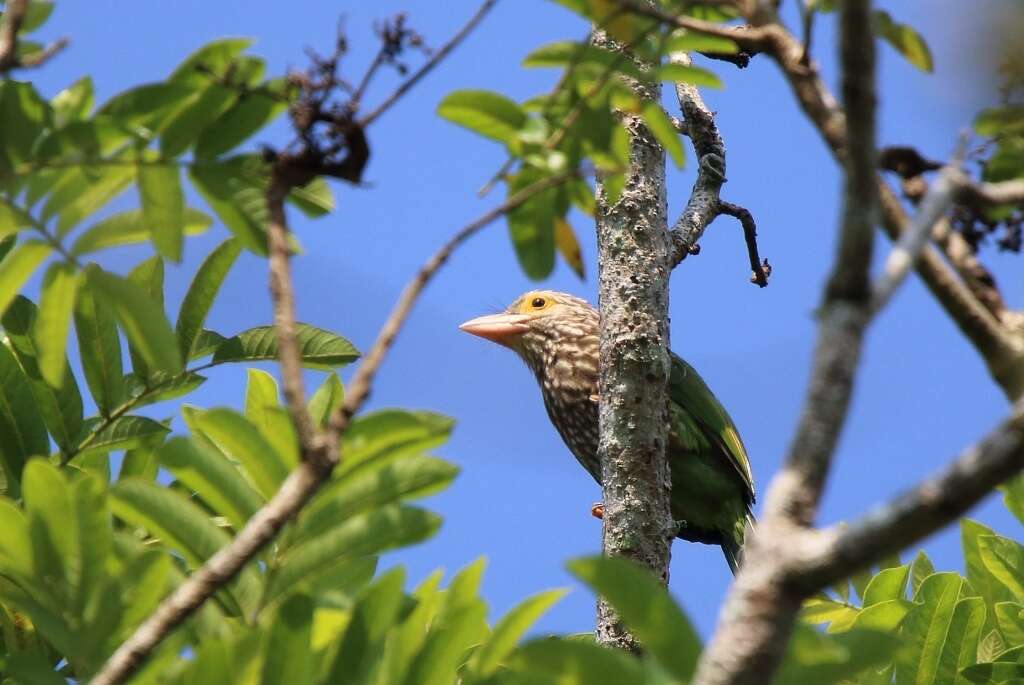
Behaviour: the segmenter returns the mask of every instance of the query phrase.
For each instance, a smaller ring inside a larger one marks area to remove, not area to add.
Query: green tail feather
[[[737,522],[737,525],[731,537],[725,537],[722,542],[721,547],[726,560],[734,576],[737,573],[743,557],[743,547],[746,535],[754,528],[756,521],[752,513],[748,510],[743,520]]]

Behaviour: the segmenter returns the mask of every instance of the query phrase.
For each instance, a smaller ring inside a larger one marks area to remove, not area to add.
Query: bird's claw
[[[602,502],[597,502],[591,505],[591,515],[598,519],[603,519],[604,513],[604,506]]]
[[[723,183],[727,180],[725,174],[725,159],[716,153],[708,153],[701,157],[700,162],[700,168],[702,172],[707,174],[713,178],[717,183]]]
[[[678,536],[689,528],[688,522],[684,520],[673,520],[673,538]]]

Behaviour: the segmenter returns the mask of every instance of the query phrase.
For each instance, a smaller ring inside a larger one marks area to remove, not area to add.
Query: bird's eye
[[[531,301],[531,306],[536,309],[542,309],[546,304],[546,300],[542,297],[536,297]]]

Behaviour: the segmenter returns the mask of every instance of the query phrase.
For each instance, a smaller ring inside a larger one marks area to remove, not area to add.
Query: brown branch
[[[728,595],[716,633],[702,655],[694,680],[698,685],[752,684],[765,682],[779,665],[802,597],[780,590],[785,556],[779,557],[777,546],[786,536],[783,531],[805,529],[812,525],[838,439],[848,413],[863,336],[871,315],[869,273],[878,203],[876,175],[874,57],[870,0],[845,0],[840,10],[840,49],[843,97],[849,114],[845,133],[852,152],[846,161],[842,218],[838,249],[822,305],[811,379],[797,430],[781,472],[773,480],[767,494],[763,526],[751,539],[733,591]]]
[[[296,337],[295,299],[290,267],[291,250],[288,239],[289,235],[284,208],[284,201],[290,191],[299,184],[299,179],[287,177],[285,167],[277,165],[271,175],[271,180],[266,192],[266,202],[268,210],[268,222],[267,229],[271,296],[274,312],[274,323],[283,388],[286,404],[296,430],[298,440],[303,452],[316,453],[308,449],[315,443],[316,430],[306,407],[301,352]]]
[[[747,248],[749,261],[752,274],[750,278],[751,282],[763,288],[767,286],[772,269],[767,259],[761,260],[758,249],[756,237],[756,224],[752,215],[748,210],[738,205],[724,201],[720,201],[718,207],[718,214],[732,217],[738,220],[743,228],[745,243]]]
[[[228,545],[222,548],[186,579],[114,653],[91,681],[91,685],[114,685],[122,682],[135,671],[150,652],[178,625],[185,620],[219,589],[231,580],[303,507],[327,480],[339,459],[340,436],[368,396],[373,378],[420,293],[456,248],[478,231],[540,192],[565,182],[576,173],[567,173],[534,183],[462,228],[429,259],[405,289],[370,351],[365,357],[348,387],[344,404],[332,416],[327,430],[315,436],[309,445],[303,445],[302,461],[289,475],[269,502],[254,514]]]
[[[39,66],[48,60],[67,46],[70,41],[66,38],[61,38],[47,46],[41,51],[19,57],[17,53],[17,37],[25,18],[28,8],[28,0],[9,0],[5,4],[2,21],[0,25],[0,74],[4,74],[16,68],[26,68]]]
[[[392,106],[425,76],[471,33],[489,11],[496,4],[497,0],[484,0],[475,13],[459,31],[445,44],[440,48],[410,77],[404,81],[373,110],[361,118],[358,123],[359,128],[365,128]]]
[[[1012,180],[995,183],[966,183],[961,188],[957,201],[968,204],[978,203],[983,206],[992,206],[1012,204],[1017,205],[1024,205],[1024,180]]]

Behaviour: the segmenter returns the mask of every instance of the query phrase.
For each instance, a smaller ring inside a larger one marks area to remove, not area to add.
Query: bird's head
[[[501,313],[474,318],[462,324],[459,328],[466,332],[513,349],[535,368],[547,362],[550,355],[569,344],[578,349],[581,345],[596,352],[599,318],[597,310],[584,300],[567,294],[554,291],[538,290],[523,294]]]

